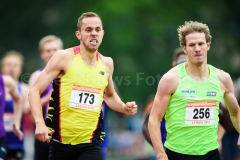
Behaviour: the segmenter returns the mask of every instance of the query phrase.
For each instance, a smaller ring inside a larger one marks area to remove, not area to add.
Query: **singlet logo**
[[[104,71],[100,71],[99,74],[104,75],[106,73]]]
[[[207,92],[207,96],[216,96],[217,93],[215,92]]]
[[[192,94],[190,93],[195,93],[195,90],[181,90],[181,93],[187,93]]]
[[[181,90],[182,96],[182,98],[195,98],[196,96],[195,95],[196,91],[194,90]]]

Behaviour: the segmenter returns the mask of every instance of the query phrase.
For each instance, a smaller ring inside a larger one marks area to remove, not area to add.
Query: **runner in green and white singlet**
[[[188,59],[186,63],[176,66],[163,75],[159,83],[149,119],[148,127],[150,135],[158,160],[222,160],[218,151],[219,145],[217,139],[219,104],[223,97],[228,109],[233,125],[238,132],[240,132],[240,110],[234,92],[233,83],[230,75],[222,70],[215,68],[207,63],[207,53],[210,48],[211,41],[211,37],[208,25],[198,22],[189,21],[178,28],[178,33],[180,44],[187,55]],[[163,117],[165,116],[167,132],[167,139],[165,143],[166,150],[162,147],[161,134],[159,130],[159,124]],[[240,136],[236,145],[240,148]]]
[[[218,115],[219,111],[219,104],[223,97],[217,75],[216,70],[213,66],[209,65],[208,66],[210,73],[209,78],[203,82],[197,82],[187,75],[185,68],[185,63],[177,66],[179,78],[178,83],[178,87],[175,93],[171,96],[168,108],[165,115],[167,132],[167,139],[165,145],[167,148],[173,151],[184,154],[197,155],[203,155],[210,151],[218,148],[217,138],[218,124],[219,119]]]

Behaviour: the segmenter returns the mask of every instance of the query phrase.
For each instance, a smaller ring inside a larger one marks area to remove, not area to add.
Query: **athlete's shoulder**
[[[114,66],[113,63],[114,63],[112,58],[111,57],[107,57],[102,55],[99,55],[102,57],[100,57],[106,67],[109,72],[109,73],[113,73],[113,72],[114,68],[113,70]]]
[[[220,69],[216,68],[217,75],[220,82],[224,84],[226,84],[230,82],[231,81],[232,81],[230,74]]]
[[[71,63],[74,56],[74,52],[72,48],[67,48],[69,49],[61,50],[57,51],[52,57],[49,61],[47,65],[47,67],[49,63],[51,67],[58,68],[64,68],[68,65],[67,64]]]
[[[175,80],[176,80],[178,76],[178,69],[179,68],[176,67],[172,68],[167,72],[164,74],[162,78],[166,79],[167,80],[172,80],[170,81]]]
[[[73,56],[74,52],[73,48],[68,48],[66,49],[57,51],[54,55],[55,57],[55,55],[61,57],[67,57],[65,58]]]
[[[105,65],[110,66],[108,65],[113,65],[113,59],[111,57],[107,57],[100,54],[100,57],[102,61],[103,61]]]
[[[158,89],[159,90],[167,93],[172,94],[176,91],[178,84],[178,71],[177,67],[173,67],[175,68],[170,69],[168,72],[163,75],[159,82]]]

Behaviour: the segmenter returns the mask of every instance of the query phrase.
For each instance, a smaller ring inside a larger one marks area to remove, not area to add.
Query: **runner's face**
[[[103,29],[102,28],[102,24],[101,20],[97,17],[92,17],[88,18],[85,18],[82,20],[82,24],[80,32],[80,40],[83,45],[89,52],[93,52],[97,51],[102,41],[102,40],[104,33]]]
[[[3,61],[3,65],[1,71],[2,69],[2,73],[6,75],[10,75],[13,79],[18,80],[19,77],[22,71],[22,62],[20,58],[18,56],[14,55],[10,55],[6,57],[5,57]]]
[[[192,63],[199,66],[200,65],[202,65],[207,59],[207,51],[208,51],[210,47],[210,43],[208,43],[206,42],[205,33],[202,33],[196,32],[194,33],[188,34],[186,37],[186,46],[183,47],[183,48],[185,52],[188,56],[188,58],[190,61]]]
[[[46,64],[50,59],[58,50],[62,49],[61,46],[60,42],[57,40],[52,40],[54,41],[50,41],[43,44],[41,50],[41,57]]]

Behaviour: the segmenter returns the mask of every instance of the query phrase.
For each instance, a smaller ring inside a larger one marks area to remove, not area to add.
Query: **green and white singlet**
[[[167,134],[167,139],[165,143],[165,147],[175,152],[183,154],[194,155],[204,155],[208,152],[212,150],[217,149],[219,145],[217,141],[218,124],[219,104],[223,97],[223,94],[221,90],[216,70],[212,65],[207,65],[210,73],[208,79],[203,82],[199,82],[195,81],[190,77],[187,74],[185,66],[185,63],[184,63],[177,66],[179,79],[177,91],[171,96],[169,104],[165,114]]]

